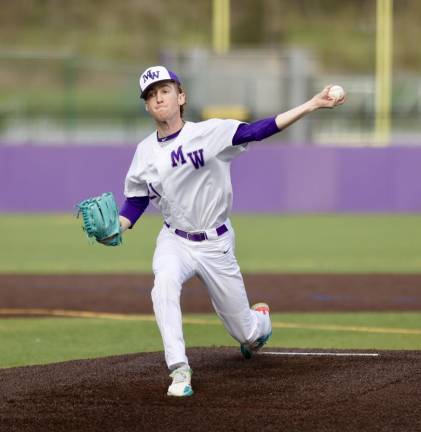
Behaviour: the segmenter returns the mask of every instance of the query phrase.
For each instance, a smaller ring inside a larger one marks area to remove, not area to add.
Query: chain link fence
[[[346,88],[348,95],[346,104],[332,111],[319,111],[293,125],[283,133],[269,140],[324,145],[369,145],[374,128],[374,97],[375,83],[373,75],[330,74],[323,70],[314,54],[304,50],[244,50],[235,51],[227,55],[217,56],[205,50],[193,50],[176,54],[162,53],[161,62],[174,69],[182,78],[188,97],[186,118],[195,121],[214,115],[239,118],[248,121],[276,114],[304,102],[328,83],[338,83]],[[77,57],[70,53],[16,52],[2,51],[0,55],[0,145],[34,144],[38,145],[84,144],[88,145],[103,144],[117,145],[137,142],[154,128],[139,97],[138,76],[149,64],[123,64]],[[421,80],[418,76],[396,73],[393,82],[392,145],[404,144],[421,145]]]

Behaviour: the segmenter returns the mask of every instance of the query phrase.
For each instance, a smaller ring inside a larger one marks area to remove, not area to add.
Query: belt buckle
[[[199,232],[195,233],[187,233],[187,239],[191,241],[203,241],[207,239],[207,236],[205,232]]]

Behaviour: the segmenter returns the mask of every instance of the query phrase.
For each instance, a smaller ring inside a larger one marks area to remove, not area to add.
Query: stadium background
[[[74,205],[83,198],[111,190],[122,203],[122,184],[136,144],[153,128],[138,98],[138,75],[147,65],[164,63],[179,72],[188,93],[187,119],[196,120],[214,116],[238,117],[246,121],[281,112],[306,100],[327,83],[340,83],[348,92],[347,104],[337,110],[317,113],[264,143],[252,144],[250,151],[233,163],[234,209],[233,221],[237,236],[237,258],[254,295],[275,297],[273,347],[311,349],[364,349],[419,350],[421,329],[421,247],[418,235],[421,218],[421,121],[421,59],[417,45],[421,5],[415,0],[402,0],[393,2],[393,27],[389,37],[385,28],[378,38],[379,10],[389,0],[340,2],[334,1],[231,0],[229,20],[214,17],[229,3],[223,0],[188,2],[173,1],[67,2],[34,0],[9,2],[0,16],[0,222],[3,245],[0,250],[1,368],[162,350],[149,299],[151,259],[156,236],[163,221],[151,209],[118,250],[89,245],[74,215]],[[196,280],[185,289],[186,337],[189,347],[234,346],[203,299],[204,292]],[[376,56],[382,48],[389,57],[390,87],[382,90],[383,102],[378,100],[379,79],[387,84],[388,72]],[[378,43],[391,37],[390,50]]]

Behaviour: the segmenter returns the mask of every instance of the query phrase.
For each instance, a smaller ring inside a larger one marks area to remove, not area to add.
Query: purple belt
[[[200,242],[208,239],[206,232],[200,232],[190,233],[179,229],[175,229],[174,233],[181,237],[189,240],[192,241]],[[228,230],[227,226],[224,224],[215,229],[218,236],[220,236],[227,232]],[[170,225],[166,222],[164,222],[169,229]]]

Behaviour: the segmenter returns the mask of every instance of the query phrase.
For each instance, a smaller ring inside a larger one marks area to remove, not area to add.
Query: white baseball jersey
[[[169,142],[158,142],[155,131],[139,144],[126,178],[125,187],[125,197],[149,196],[153,204],[160,209],[165,221],[173,227],[190,232],[201,231],[220,226],[228,219],[232,206],[232,190],[230,174],[230,162],[234,156],[245,150],[245,145],[232,146],[232,139],[240,123],[236,120],[213,119],[197,123],[187,122],[177,137]]]

